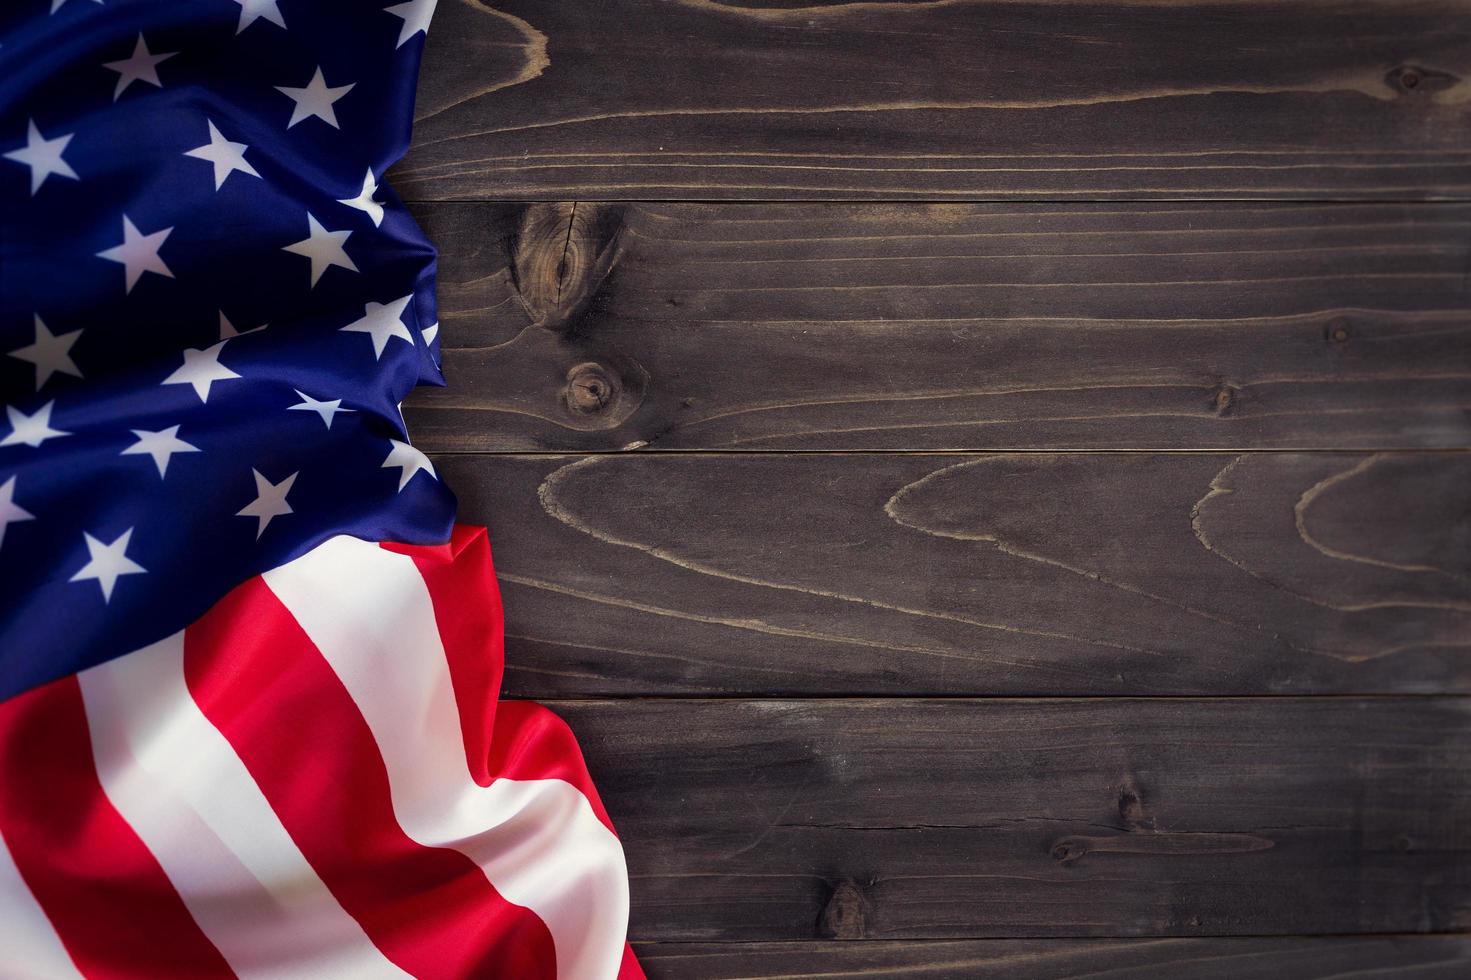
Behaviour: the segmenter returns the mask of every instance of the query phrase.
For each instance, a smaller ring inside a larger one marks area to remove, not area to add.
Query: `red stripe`
[[[382,548],[411,558],[423,577],[432,598],[437,628],[444,644],[471,775],[479,785],[488,785],[493,776],[485,766],[494,737],[494,726],[504,664],[503,617],[498,584],[494,576],[486,529],[456,524],[449,543],[438,546],[414,546],[384,543]]]
[[[236,589],[186,632],[185,677],[194,700],[240,756],[284,826],[330,890],[389,959],[421,978],[477,976],[555,978],[555,954],[550,934],[535,913],[508,902],[496,892],[477,865],[458,851],[419,845],[404,834],[393,813],[387,773],[369,728],[335,673],[263,581],[255,578]]]
[[[86,976],[96,978],[178,977],[183,978],[234,977],[226,961],[198,927],[155,858],[106,797],[97,775],[80,685],[74,675],[0,702],[0,828],[22,877],[54,925],[68,953]]]
[[[557,778],[568,782],[584,795],[603,824],[613,831],[613,826],[596,791],[575,738],[566,724],[541,705],[523,702],[497,702],[504,660],[503,615],[485,528],[457,525],[448,545],[429,547],[386,544],[382,547],[412,558],[428,586],[445,651],[462,723],[470,772],[479,785],[488,785],[495,777],[525,780]]]

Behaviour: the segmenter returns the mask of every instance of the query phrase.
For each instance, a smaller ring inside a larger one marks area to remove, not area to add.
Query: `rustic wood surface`
[[[440,302],[447,389],[421,389],[405,408],[418,444],[437,451],[688,449],[1366,448],[1471,446],[1471,206],[1429,205],[568,205],[420,205],[415,212],[441,249]]]
[[[441,250],[441,339],[449,389],[417,393],[404,408],[411,432],[461,498],[461,520],[489,524],[506,605],[509,695],[547,699],[573,725],[628,850],[637,948],[653,980],[830,977],[1229,980],[1463,977],[1471,968],[1471,698],[1471,553],[1471,0],[444,0],[429,36],[411,156],[389,176]]]
[[[460,497],[460,519],[489,525],[505,599],[508,636],[507,690],[518,696],[701,694],[1221,694],[1467,691],[1471,679],[1471,454],[1106,454],[451,456],[435,463]]]
[[[759,700],[620,700],[553,703],[577,733],[628,855],[632,889],[632,938],[642,940],[779,940],[1354,933],[1466,930],[1471,916],[1471,705],[1465,698],[1316,698],[1253,699]]]
[[[1165,4],[1147,0],[705,0],[497,0],[441,2],[426,52],[413,151],[393,179],[407,197],[422,199],[937,199],[1445,197],[1470,191],[1471,15],[1464,0],[1185,0]]]
[[[691,976],[705,980],[853,980],[894,977],[922,980],[1083,980],[1391,980],[1462,980],[1471,970],[1471,942],[1463,938],[1376,938],[1099,940],[1023,941],[1019,940],[720,943],[639,943],[635,949],[651,980]]]

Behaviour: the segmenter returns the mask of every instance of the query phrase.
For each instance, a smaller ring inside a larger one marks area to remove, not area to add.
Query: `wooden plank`
[[[435,466],[461,499],[460,519],[489,526],[507,609],[509,692],[530,697],[702,693],[781,694],[1197,694],[1443,692],[1471,690],[1471,454],[1094,454],[927,455],[621,454],[581,457],[439,456]]]
[[[1105,977],[1138,980],[1384,980],[1397,980],[1408,975],[1418,980],[1461,980],[1471,972],[1471,939],[1456,937],[1225,938],[1150,940],[1023,940],[718,943],[640,943],[635,949],[651,980],[841,980],[847,978],[903,977],[924,980],[1064,980]]]
[[[1170,4],[1143,0],[609,0],[575,4],[558,0],[456,0],[441,4],[427,45],[412,152],[393,180],[408,197],[422,199],[1061,199],[1423,197],[1467,194],[1471,20],[1465,0],[1187,0]]]
[[[1323,934],[1467,930],[1471,919],[1471,703],[1463,698],[1317,698],[868,701],[584,701],[553,704],[576,732],[627,852],[632,894],[631,937],[636,940],[784,940]]]
[[[418,392],[406,408],[417,442],[430,451],[669,449],[1389,448],[1471,446],[1471,207],[1459,205],[623,205],[422,205],[416,212],[443,253],[439,287],[448,389]]]

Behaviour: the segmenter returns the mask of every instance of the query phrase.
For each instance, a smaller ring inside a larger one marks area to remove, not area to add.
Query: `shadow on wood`
[[[632,887],[634,940],[798,940],[833,934],[835,895],[850,939],[1287,934],[1465,930],[1471,923],[1471,838],[1463,816],[1471,802],[1471,709],[1464,699],[1275,699],[950,701],[597,701],[554,704],[577,732],[627,851]],[[1092,841],[1082,854],[1064,845]]]
[[[1110,976],[1140,980],[1291,980],[1396,980],[1409,974],[1418,980],[1461,980],[1471,968],[1471,941],[1464,938],[1418,938],[1327,937],[1306,939],[1027,940],[740,943],[639,943],[636,951],[651,980],[806,980],[838,980],[883,977],[899,977],[931,980],[1064,980]]]

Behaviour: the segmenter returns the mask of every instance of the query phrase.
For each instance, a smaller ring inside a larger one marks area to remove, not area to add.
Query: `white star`
[[[342,328],[343,332],[359,332],[371,335],[376,360],[380,358],[389,340],[395,336],[413,345],[413,339],[402,319],[403,315],[413,298],[412,294],[386,304],[370,302],[365,305],[363,317]]]
[[[52,14],[56,13],[68,0],[52,0],[50,12]],[[103,0],[93,0],[93,2],[99,4],[103,3]]]
[[[274,517],[294,513],[291,507],[286,501],[286,497],[299,473],[293,473],[278,484],[273,484],[258,471],[253,470],[257,494],[256,499],[238,512],[236,516],[256,517],[259,522],[256,535],[257,540]]]
[[[4,484],[0,484],[0,545],[2,545],[7,527],[11,524],[25,521],[34,520],[34,516],[19,506],[15,504],[13,500],[17,477],[12,475]]]
[[[423,470],[431,477],[437,480],[437,475],[431,462],[422,452],[405,442],[390,439],[392,449],[380,468],[398,467],[402,469],[398,490],[402,492],[413,476]]]
[[[158,253],[164,242],[172,231],[172,227],[144,235],[125,214],[123,220],[123,241],[121,245],[96,253],[98,257],[121,263],[125,266],[126,293],[130,293],[144,272],[150,272],[173,279],[173,274]]]
[[[133,529],[129,528],[110,544],[105,544],[100,540],[84,532],[84,538],[90,560],[68,581],[96,580],[100,585],[105,602],[110,602],[110,598],[117,580],[121,576],[146,573],[146,569],[130,559],[125,554]]]
[[[114,92],[114,102],[135,81],[142,81],[161,88],[162,84],[157,73],[156,66],[178,53],[173,52],[154,55],[149,50],[141,32],[137,38],[133,54],[127,59],[105,63],[104,67],[119,73],[119,77]]]
[[[176,425],[159,431],[131,430],[138,442],[123,450],[120,455],[148,455],[153,458],[161,478],[165,477],[170,457],[176,453],[200,452],[199,448],[176,437],[180,427]]]
[[[222,311],[219,311],[219,329],[221,342],[239,336],[249,334],[266,329],[267,325],[263,324],[244,330],[238,330]]]
[[[437,322],[422,330],[422,335],[427,346],[432,344],[437,336],[439,329],[439,325]]]
[[[426,35],[437,4],[438,0],[410,0],[384,9],[388,12],[404,20],[396,47],[401,47],[417,33],[424,32]]]
[[[13,430],[0,442],[0,446],[22,444],[39,448],[46,440],[70,435],[71,433],[55,429],[49,425],[54,404],[54,400],[43,406],[29,417],[14,406],[7,406],[6,411]]]
[[[215,382],[241,377],[237,373],[219,363],[219,358],[225,342],[221,341],[206,349],[188,349],[183,352],[184,363],[164,380],[161,384],[190,384],[203,402],[207,403],[211,385]]]
[[[284,247],[283,250],[309,258],[311,263],[311,286],[315,286],[327,269],[335,265],[357,273],[359,270],[345,251],[344,246],[352,231],[328,231],[308,212],[309,238]]]
[[[317,117],[335,128],[340,128],[335,114],[334,103],[342,98],[354,87],[355,83],[337,87],[327,87],[322,71],[319,66],[307,86],[298,88],[292,87],[276,86],[277,90],[291,98],[296,104],[287,126],[288,130],[308,118]]]
[[[237,34],[242,32],[258,19],[262,18],[284,29],[286,25],[278,6],[279,0],[234,0],[242,7],[241,11]]]
[[[207,120],[210,137],[210,143],[185,152],[186,156],[208,161],[213,164],[215,187],[217,192],[231,173],[238,171],[259,178],[259,173],[244,158],[244,152],[249,148],[246,144],[233,142],[225,139],[212,121]]]
[[[31,195],[35,195],[49,176],[54,175],[74,180],[79,179],[75,171],[63,158],[63,154],[75,134],[67,134],[48,139],[43,136],[34,122],[29,121],[26,147],[5,153],[4,157],[30,167]]]
[[[40,390],[55,373],[68,374],[79,378],[83,376],[71,358],[69,351],[81,334],[81,329],[58,335],[52,334],[38,315],[34,319],[34,343],[9,352],[9,356],[32,363],[36,370],[36,391]]]
[[[319,400],[299,390],[295,390],[302,402],[288,407],[288,410],[314,411],[319,415],[329,430],[336,413],[353,413],[352,409],[341,408],[341,399],[327,400]]]
[[[366,213],[371,219],[375,226],[380,226],[384,215],[383,205],[374,198],[378,190],[378,184],[370,167],[364,179],[360,194],[356,198],[346,199],[341,199],[337,202]]]

